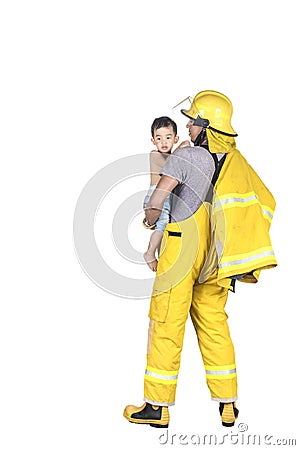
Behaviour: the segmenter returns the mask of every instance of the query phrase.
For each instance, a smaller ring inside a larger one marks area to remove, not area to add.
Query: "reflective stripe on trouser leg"
[[[161,370],[147,365],[146,367],[144,379],[145,387],[145,395],[144,400],[152,404],[167,406],[174,404],[175,399],[175,395],[177,384],[178,374],[178,370],[171,371],[169,370]]]
[[[210,226],[206,209],[203,205],[192,217],[182,222],[167,224],[162,245],[162,253],[159,258],[158,266],[154,283],[149,315],[150,319],[148,344],[147,365],[144,382],[144,399],[148,402],[154,404],[169,405],[174,404],[186,321],[188,317],[191,304],[194,284],[199,274],[197,267],[202,266],[207,255],[210,242]]]
[[[237,396],[237,379],[234,349],[227,321],[228,317],[224,309],[226,304],[228,293],[227,289],[217,285],[217,272],[215,271],[204,284],[194,286],[193,300],[191,307],[191,316],[197,334],[199,346],[201,351],[206,373],[207,384],[210,390],[212,398],[219,401],[227,402],[236,400]]]

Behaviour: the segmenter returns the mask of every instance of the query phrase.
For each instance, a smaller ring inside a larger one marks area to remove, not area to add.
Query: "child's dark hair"
[[[151,127],[151,134],[153,138],[154,136],[154,131],[158,129],[163,127],[167,127],[171,126],[172,127],[175,134],[176,136],[177,134],[177,124],[170,118],[166,116],[163,116],[155,119],[154,120]]]

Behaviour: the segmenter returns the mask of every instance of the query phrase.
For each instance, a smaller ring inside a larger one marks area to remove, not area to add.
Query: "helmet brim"
[[[192,120],[195,120],[196,117],[193,117],[190,112],[192,110],[189,110],[181,109],[181,113],[187,117],[188,118]]]

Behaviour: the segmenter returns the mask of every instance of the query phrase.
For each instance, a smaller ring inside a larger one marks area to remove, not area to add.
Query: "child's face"
[[[152,142],[160,152],[167,153],[171,151],[175,143],[176,144],[177,143],[179,138],[175,134],[171,125],[167,127],[162,127],[158,129],[154,130],[154,136],[151,140]]]

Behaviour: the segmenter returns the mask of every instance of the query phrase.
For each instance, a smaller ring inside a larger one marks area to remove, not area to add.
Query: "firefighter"
[[[252,283],[258,282],[260,271],[277,265],[269,234],[269,230],[275,206],[274,198],[255,171],[236,148],[235,139],[237,135],[231,124],[233,110],[231,102],[223,93],[212,91],[201,91],[194,98],[190,107],[181,111],[189,120],[187,124],[190,138],[194,145],[179,149],[167,162],[161,172],[161,178],[147,205],[146,220],[149,225],[154,224],[160,213],[165,197],[172,195],[171,219],[165,230],[150,305],[147,356],[147,362],[144,379],[144,404],[140,407],[129,405],[124,409],[124,416],[129,422],[147,424],[156,427],[169,427],[169,406],[174,406],[186,320],[190,316],[195,329],[206,375],[206,380],[212,399],[218,402],[222,425],[233,426],[238,415],[237,402],[237,376],[234,347],[230,335],[225,308],[229,291],[234,291],[236,280]]]

